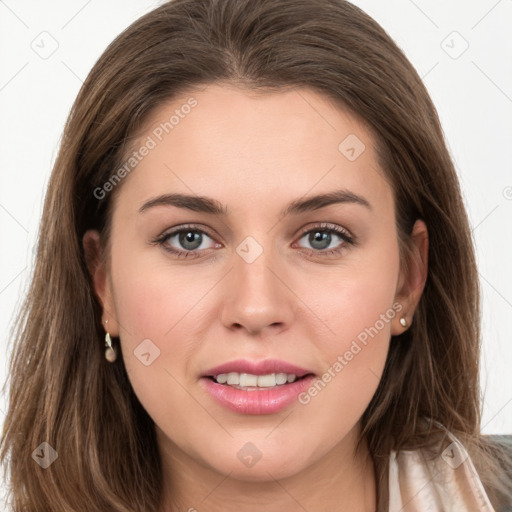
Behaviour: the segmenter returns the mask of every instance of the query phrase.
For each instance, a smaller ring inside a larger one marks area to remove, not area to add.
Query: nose
[[[227,276],[228,282],[225,291],[221,316],[222,323],[229,329],[244,329],[253,336],[265,331],[271,331],[275,334],[288,328],[292,323],[294,314],[293,301],[294,296],[290,289],[282,266],[278,266],[270,250],[265,249],[255,261],[246,260],[237,253],[233,254],[233,267]]]

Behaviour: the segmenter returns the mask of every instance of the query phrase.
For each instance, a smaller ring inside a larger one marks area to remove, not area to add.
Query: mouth
[[[312,371],[284,361],[275,359],[269,359],[258,361],[253,361],[245,359],[238,359],[217,366],[206,371],[202,376],[208,378],[218,384],[246,390],[268,389],[286,385],[315,374]]]
[[[230,373],[222,373],[211,376],[207,376],[212,382],[245,391],[254,391],[278,388],[314,375],[310,373],[300,376],[290,373],[270,373],[261,375],[257,375],[248,373],[228,372]]]
[[[283,361],[275,360],[265,360],[257,362],[246,360],[236,360],[213,368],[201,375],[201,380],[206,391],[215,401],[231,410],[241,414],[269,414],[276,413],[288,407],[296,401],[299,394],[309,387],[316,378],[314,372]]]

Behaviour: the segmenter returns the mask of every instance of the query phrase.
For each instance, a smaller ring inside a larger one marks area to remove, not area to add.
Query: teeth
[[[223,384],[227,383],[228,378],[228,374],[221,374],[216,377],[216,381],[221,384]]]
[[[230,385],[239,385],[240,380],[240,376],[239,374],[234,372],[231,372],[227,374],[227,384]]]
[[[275,381],[277,385],[282,385],[287,383],[287,374],[281,373],[275,375]]]
[[[283,384],[283,382],[278,382],[278,381],[277,377],[280,375],[285,375],[283,374],[279,374],[276,376],[275,374],[268,374],[266,375],[258,376],[258,384],[257,382],[258,387],[273,387],[277,385],[278,384]]]
[[[269,388],[294,382],[297,378],[295,374],[275,373],[257,376],[252,374],[231,372],[226,374],[220,374],[214,377],[217,383],[221,384],[225,384],[236,387],[243,388],[253,388],[257,387],[264,388]]]
[[[255,375],[244,373],[242,373],[241,375],[240,373],[239,384],[242,387],[253,387],[258,385],[258,377]]]

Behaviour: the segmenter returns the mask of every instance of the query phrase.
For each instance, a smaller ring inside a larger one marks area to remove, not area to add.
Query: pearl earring
[[[116,351],[112,345],[112,341],[109,332],[107,331],[105,338],[105,348],[106,346],[105,354],[105,358],[111,363],[112,363],[117,359],[117,355]],[[106,319],[105,324],[109,323]]]
[[[408,326],[407,325],[407,322],[405,318],[406,317],[401,317],[399,321],[400,321],[400,324],[404,327]]]

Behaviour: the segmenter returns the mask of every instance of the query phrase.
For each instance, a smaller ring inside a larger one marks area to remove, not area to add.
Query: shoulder
[[[451,511],[456,511],[460,512],[477,510],[483,512],[496,512],[493,507],[469,455],[463,445],[452,433],[445,431],[444,439],[429,449],[407,450],[398,452],[392,451],[390,455],[389,472],[389,512],[426,511],[432,512]]]

